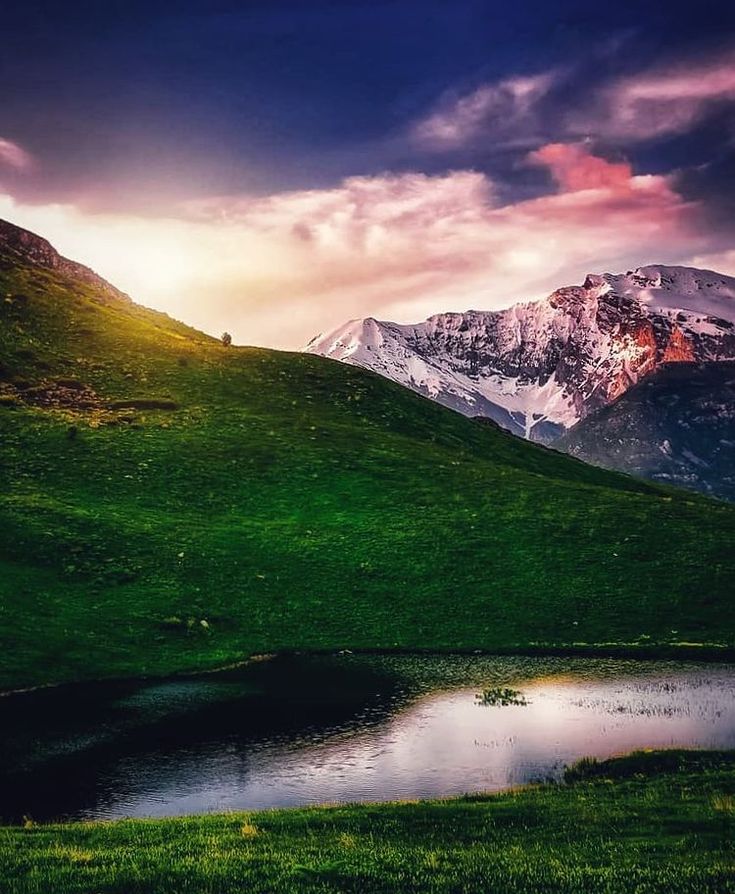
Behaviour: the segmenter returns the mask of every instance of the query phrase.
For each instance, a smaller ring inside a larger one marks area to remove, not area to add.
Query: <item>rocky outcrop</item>
[[[88,267],[61,256],[48,241],[37,235],[8,222],[0,219],[0,265],[4,264],[9,268],[21,264],[52,270],[77,281],[84,282],[110,297],[130,303],[130,297],[110,284]]]
[[[691,341],[682,331],[678,326],[674,326],[662,358],[662,363],[677,362],[692,362],[696,359],[694,347]]]

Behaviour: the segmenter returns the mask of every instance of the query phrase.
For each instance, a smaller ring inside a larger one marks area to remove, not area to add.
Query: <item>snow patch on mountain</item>
[[[680,312],[698,318],[708,317],[735,322],[735,279],[712,271],[683,267],[666,267],[659,264],[640,268],[632,273],[615,276],[606,275],[611,291],[635,299],[653,313]]]

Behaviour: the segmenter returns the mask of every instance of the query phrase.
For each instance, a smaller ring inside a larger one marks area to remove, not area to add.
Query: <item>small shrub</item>
[[[565,782],[570,783],[586,779],[594,778],[600,775],[599,762],[595,757],[584,757],[571,766],[565,768],[563,776]]]
[[[712,808],[718,813],[729,815],[735,815],[735,796],[726,794],[721,794],[712,798]]]

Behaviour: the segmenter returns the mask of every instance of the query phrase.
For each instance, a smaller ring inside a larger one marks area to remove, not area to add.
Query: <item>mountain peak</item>
[[[130,302],[130,297],[110,284],[87,266],[63,257],[45,238],[0,218],[0,265],[3,261],[15,264],[20,263],[26,265],[55,271],[72,279],[80,280],[96,288],[117,299]]]
[[[547,442],[600,406],[605,406],[665,362],[735,359],[735,278],[712,271],[680,266],[648,265],[621,274],[589,273],[581,285],[562,287],[541,301],[520,303],[501,310],[437,314],[423,322],[409,326],[369,319],[354,321],[312,341],[305,350],[368,368],[470,416],[485,415],[518,434]]]
[[[589,290],[590,289],[604,286],[606,282],[604,274],[589,273],[585,278],[582,288]]]

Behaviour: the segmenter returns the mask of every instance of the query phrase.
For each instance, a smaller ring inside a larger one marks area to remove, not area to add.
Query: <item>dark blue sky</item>
[[[510,192],[525,194],[538,189],[543,175],[526,170],[519,175],[512,150],[489,139],[437,154],[402,139],[407,123],[426,115],[448,91],[458,95],[482,84],[567,66],[574,67],[545,112],[552,120],[561,103],[575,104],[593,84],[656,64],[720,53],[733,38],[735,19],[731,4],[722,2],[533,2],[301,0],[297,2],[184,3],[116,2],[39,3],[32,0],[3,11],[3,44],[0,59],[0,135],[20,144],[43,163],[33,181],[13,184],[20,194],[79,200],[94,204],[156,207],[171,199],[229,192],[265,193],[277,190],[330,185],[349,175],[408,170],[432,173],[467,166],[496,175]],[[695,130],[640,145],[609,137],[602,141],[607,152],[623,152],[650,172],[702,164],[727,153]],[[551,119],[539,140],[559,139]],[[692,189],[709,186],[692,177]]]

